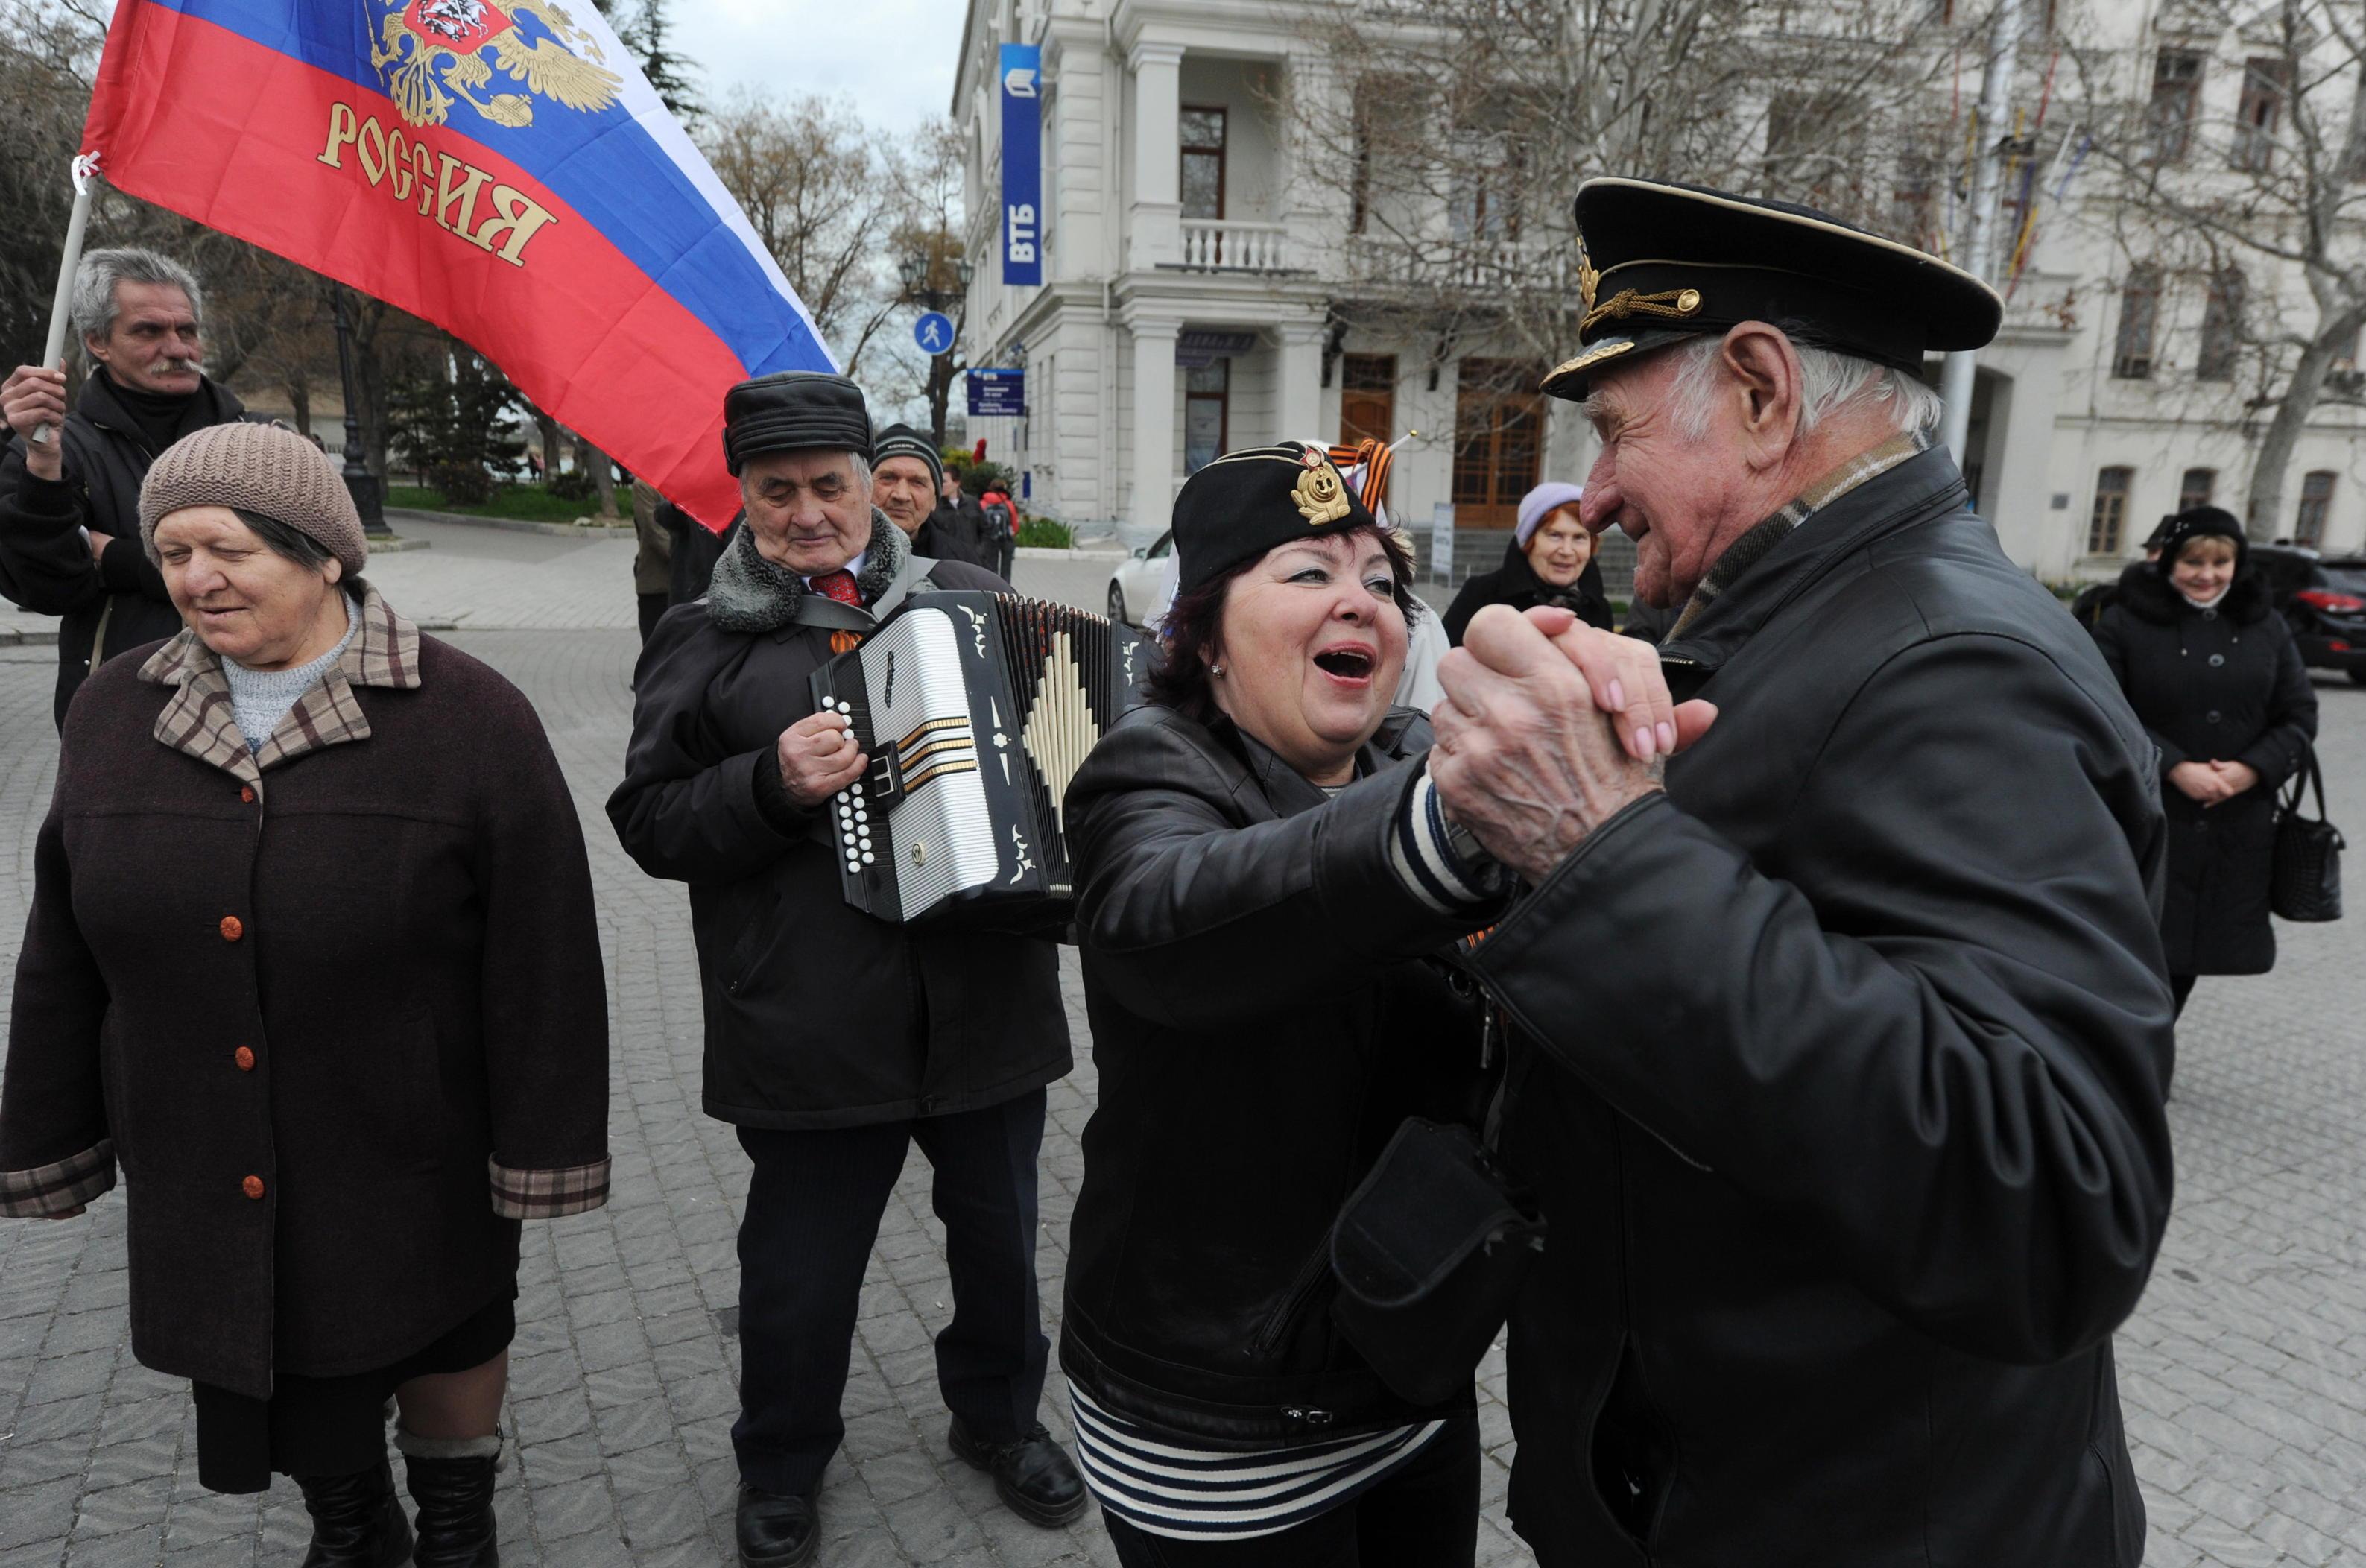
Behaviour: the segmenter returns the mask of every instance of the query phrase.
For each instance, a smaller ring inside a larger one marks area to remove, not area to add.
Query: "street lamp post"
[[[370,539],[388,539],[394,536],[384,517],[378,479],[367,470],[364,457],[350,338],[351,331],[346,291],[343,286],[334,287],[334,321],[344,413],[344,445],[343,478]]]
[[[952,262],[957,287],[950,290],[936,287],[941,270],[941,253],[917,250],[906,253],[898,265],[905,301],[930,311],[941,311],[965,296],[974,276],[973,265],[964,257]],[[952,373],[952,346],[932,357],[929,383],[933,444],[941,448],[945,438],[946,405]]]

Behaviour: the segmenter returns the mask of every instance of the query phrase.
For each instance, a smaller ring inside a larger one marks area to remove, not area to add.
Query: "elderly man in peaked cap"
[[[1048,1359],[1036,1288],[1037,1163],[1049,1084],[1072,1066],[1053,943],[1038,936],[897,925],[859,912],[844,901],[826,807],[867,765],[841,717],[816,712],[808,677],[909,596],[934,589],[1004,589],[1001,580],[973,566],[924,560],[873,502],[871,423],[860,390],[846,378],[799,371],[741,383],[726,397],[726,446],[746,508],[701,600],[671,608],[654,629],[637,671],[635,732],[609,813],[625,848],[649,874],[688,882],[705,1009],[704,1101],[707,1113],[736,1125],[754,1168],[739,1235],[742,1413],[732,1433],[741,1472],[738,1550],[748,1568],[784,1568],[815,1561],[819,1536],[814,1496],[845,1431],[839,1411],[866,1262],[909,1144],[917,1142],[934,1166],[933,1208],[945,1225],[954,1315],[934,1344],[954,1453],[992,1474],[1003,1501],[1035,1524],[1064,1525],[1087,1506],[1081,1479],[1036,1416]]]
[[[1444,667],[1432,774],[1450,813],[1531,887],[1474,957],[1515,1034],[1506,1156],[1540,1190],[1551,1239],[1512,1321],[1513,1518],[1546,1566],[2131,1568],[2146,1535],[2115,1389],[2109,1337],[2143,1292],[2170,1204],[2171,1001],[2150,909],[2164,842],[2157,757],[2088,637],[1973,514],[1955,463],[1926,438],[1939,411],[1919,377],[1924,353],[1983,344],[2000,321],[1998,298],[1966,274],[1802,208],[1635,180],[1601,179],[1577,197],[1586,299],[1579,354],[1545,384],[1581,405],[1602,440],[1582,515],[1637,538],[1641,596],[1683,608],[1660,654],[1677,709],[1648,728],[1605,717],[1637,698],[1590,688],[1567,654],[1603,636],[1551,611],[1482,610]]]

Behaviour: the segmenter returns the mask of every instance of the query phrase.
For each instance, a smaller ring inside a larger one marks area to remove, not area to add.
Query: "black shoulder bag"
[[[1420,1407],[1441,1404],[1467,1391],[1475,1370],[1506,1321],[1514,1300],[1544,1240],[1545,1225],[1529,1193],[1510,1179],[1495,1153],[1513,1073],[1509,1069],[1489,1113],[1483,1140],[1463,1126],[1408,1118],[1339,1213],[1330,1240],[1331,1267],[1339,1287],[1332,1309],[1335,1324],[1393,1393]],[[1493,1033],[1495,1011],[1490,1004],[1487,1023]]]
[[[2270,906],[2274,914],[2292,921],[2318,922],[2339,919],[2342,914],[2338,855],[2346,846],[2340,831],[2327,819],[2321,771],[2313,745],[2289,782],[2289,793],[2277,802],[2270,875]],[[2316,810],[2314,819],[2303,814],[2304,796],[2313,789]]]

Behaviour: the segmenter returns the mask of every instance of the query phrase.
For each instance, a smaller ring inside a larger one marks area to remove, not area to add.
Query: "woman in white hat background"
[[[1611,611],[1594,557],[1595,541],[1579,520],[1580,485],[1552,480],[1532,489],[1518,504],[1516,527],[1501,569],[1469,579],[1442,619],[1445,635],[1458,647],[1470,620],[1485,604],[1503,604],[1522,611],[1542,604],[1570,609],[1586,624],[1606,630],[1612,627]]]

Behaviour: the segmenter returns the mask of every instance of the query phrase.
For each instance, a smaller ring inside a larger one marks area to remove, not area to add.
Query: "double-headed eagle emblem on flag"
[[[413,127],[445,124],[457,98],[497,125],[519,129],[532,123],[535,97],[546,96],[564,107],[589,113],[604,109],[616,101],[623,79],[602,62],[604,57],[595,39],[552,0],[513,0],[508,12],[486,0],[387,0],[389,9],[370,51],[399,112]],[[497,69],[525,90],[479,94],[494,82]],[[546,35],[529,41],[517,17],[533,17]]]

